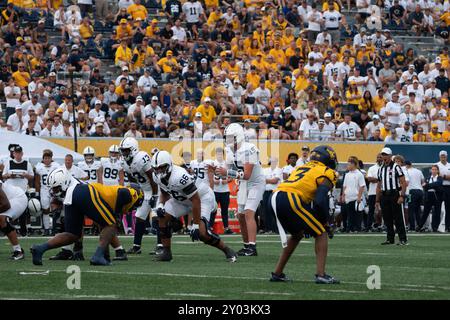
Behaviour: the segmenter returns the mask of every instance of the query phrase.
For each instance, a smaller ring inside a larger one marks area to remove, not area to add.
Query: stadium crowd
[[[320,141],[343,140],[442,142],[450,142],[449,81],[450,66],[449,62],[450,4],[448,0],[390,1],[348,0],[344,3],[332,0],[317,2],[304,0],[248,1],[239,2],[208,0],[203,2],[171,0],[164,1],[124,0],[111,2],[104,0],[60,0],[7,0],[7,6],[1,11],[0,60],[0,91],[6,101],[1,126],[20,133],[48,137],[70,137],[74,135],[74,117],[77,131],[81,136],[101,137],[105,136],[147,138],[202,138],[212,140],[222,135],[224,127],[235,121],[244,122],[247,138],[272,139],[296,139]],[[397,42],[392,32],[410,32],[416,36],[433,36],[439,53],[427,58]]]

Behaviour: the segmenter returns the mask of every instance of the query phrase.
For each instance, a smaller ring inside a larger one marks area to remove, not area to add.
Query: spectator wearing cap
[[[288,107],[284,109],[284,114],[282,126],[282,135],[287,139],[292,140],[296,140],[298,137],[298,129],[297,122],[295,118],[292,114],[292,110],[291,107]]]
[[[253,128],[252,127],[252,123],[251,119],[246,119],[245,118],[243,128],[244,126],[244,134],[247,141],[252,140],[256,140],[257,138],[257,134],[255,129]]]
[[[372,121],[368,122],[364,128],[363,133],[364,139],[368,140],[369,138],[373,136],[375,131],[379,129],[381,133],[381,128],[384,128],[384,126],[380,119],[379,115],[375,115],[372,117]]]
[[[443,179],[442,187],[443,197],[441,202],[439,204],[438,208],[441,208],[443,200],[444,203],[446,215],[445,220],[445,230],[450,233],[450,174],[450,164],[448,161],[448,152],[445,150],[441,150],[439,153],[439,162],[436,163],[439,169],[439,176]]]
[[[157,96],[153,96],[151,99],[151,100],[150,104],[146,105],[144,109],[144,117],[148,117],[148,116],[157,118],[156,117],[156,116],[160,111],[161,113],[161,109],[159,105],[159,100]]]
[[[404,122],[403,127],[399,127],[394,130],[396,130],[397,138],[399,142],[406,142],[408,143],[413,142],[413,130],[410,122],[409,121],[405,121],[407,122]]]
[[[166,81],[167,76],[172,72],[172,68],[178,71],[181,68],[177,61],[173,56],[173,51],[171,50],[166,51],[166,56],[160,59],[155,66],[158,73],[162,73],[162,77],[163,81]]]
[[[105,116],[105,112],[101,110],[102,105],[102,101],[98,99],[96,99],[94,105],[94,109],[91,109],[89,112],[88,116],[91,123],[94,123],[94,119],[97,117],[102,116],[104,117]]]
[[[37,94],[33,94],[31,98],[31,100],[25,101],[25,102],[21,104],[22,108],[24,114],[28,114],[28,111],[30,108],[37,112],[38,110],[42,110],[42,106],[38,101],[39,97]]]
[[[436,87],[436,81],[435,79],[431,79],[430,82],[430,86],[429,88],[425,90],[424,95],[423,94],[424,99],[423,99],[425,103],[429,104],[433,98],[440,99],[442,95],[442,94],[441,90]]]
[[[14,80],[16,85],[21,89],[27,89],[28,85],[32,81],[30,73],[27,70],[26,72],[25,63],[21,62],[19,62],[17,66],[18,66],[18,70],[13,73],[12,76]]]
[[[115,81],[115,85],[118,86],[119,86],[121,81],[123,78],[127,79],[127,84],[129,85],[134,82],[134,77],[129,74],[129,70],[128,66],[124,65],[121,69],[121,75],[118,76]]]
[[[136,110],[137,110],[140,115],[142,120],[145,118],[145,102],[142,96],[137,96],[135,101],[136,102],[128,106],[127,112],[127,116],[130,116],[134,114]],[[156,114],[151,114],[154,116],[156,116]]]
[[[441,20],[437,28],[435,29],[434,34],[436,42],[442,45],[449,45],[450,43],[450,27],[442,17],[441,16]],[[447,12],[443,14],[447,16],[447,17],[450,16],[448,12]]]
[[[351,115],[347,113],[344,117],[344,122],[341,123],[337,128],[336,132],[336,136],[340,137],[343,141],[354,141],[360,138],[361,134],[361,129],[355,122],[351,121],[352,119]]]
[[[183,80],[183,87],[186,93],[186,99],[190,100],[192,99],[196,100],[200,100],[202,94],[199,88],[199,84],[202,82],[202,78],[200,74],[195,70],[195,66],[193,64],[189,64],[188,69],[186,72],[184,72],[182,76]]]
[[[324,9],[323,13],[324,29],[328,30],[332,38],[333,43],[339,43],[340,39],[340,32],[342,16],[339,11],[335,9],[334,2],[333,0],[328,0],[327,5],[328,3],[328,9]]]
[[[318,122],[318,129],[317,131],[312,133],[312,135],[311,140],[316,141],[330,141],[334,135],[334,131],[330,131],[325,129],[325,120],[323,119],[319,119]]]
[[[301,147],[301,155],[296,162],[296,166],[300,166],[305,164],[309,162],[310,160],[309,156],[310,152],[310,150],[309,146],[305,145]]]
[[[197,107],[196,112],[201,114],[202,120],[206,125],[208,125],[213,121],[216,119],[217,115],[215,110],[211,103],[211,98],[206,96],[203,100],[203,104],[201,104]]]
[[[151,75],[151,69],[149,68],[144,68],[144,73],[143,75],[139,77],[137,84],[139,89],[139,91],[143,96],[148,95],[151,90],[152,87],[156,85],[157,87],[157,83]]]
[[[228,97],[229,101],[232,106],[232,109],[237,110],[241,115],[244,111],[244,90],[242,87],[238,78],[233,79],[233,85],[229,87],[228,88]]]
[[[159,111],[156,115],[156,123],[155,127],[157,128],[161,122],[161,120],[163,120],[167,126],[170,123],[171,119],[170,115],[168,111],[168,106],[165,104],[164,103],[161,107],[161,111]]]
[[[15,110],[16,106],[20,105],[21,90],[20,89],[15,83],[14,78],[10,77],[8,80],[7,86],[5,86],[4,91],[4,95],[6,99],[6,119],[8,119],[10,115],[14,114],[16,109]]]
[[[4,167],[2,173],[2,177],[5,184],[10,185],[21,188],[25,192],[26,192],[30,183],[34,176],[33,169],[31,163],[23,158],[24,153],[22,147],[18,145],[15,145],[13,151],[13,158],[8,161],[4,161]]]
[[[400,125],[402,125],[406,122],[410,122],[410,124],[413,124],[415,120],[415,115],[411,112],[412,108],[410,104],[408,103],[404,105],[404,110],[400,115]]]
[[[116,40],[118,40],[122,43],[124,40],[127,41],[131,39],[133,34],[132,27],[128,22],[126,18],[121,18],[119,22],[119,24],[116,30]]]
[[[449,92],[450,88],[450,81],[446,73],[445,69],[441,68],[438,71],[438,75],[435,78],[436,82],[436,86],[440,91],[441,89],[441,93]],[[433,73],[434,70],[436,70],[437,72],[436,68],[429,73]],[[433,77],[435,73],[436,72],[434,72]]]
[[[434,106],[430,111],[431,124],[433,125],[437,125],[439,133],[443,133],[445,131],[446,127],[447,118],[448,114],[446,109],[444,109],[440,100],[439,98]]]
[[[284,120],[281,115],[281,109],[279,106],[275,106],[274,110],[273,108],[273,113],[269,115],[266,121],[268,129],[269,129],[269,138],[272,139],[286,139],[286,137],[282,135],[282,125],[284,124]]]
[[[310,140],[312,132],[317,131],[318,129],[318,125],[316,121],[315,122],[315,117],[314,113],[307,113],[305,118],[301,123],[299,130],[299,139],[302,140]]]
[[[13,131],[19,133],[21,132],[24,123],[23,119],[23,115],[22,106],[18,104],[15,108],[15,113],[11,115],[7,118],[7,128],[9,131]]]
[[[442,142],[442,136],[439,132],[438,129],[438,125],[436,124],[432,124],[431,126],[431,130],[427,135],[427,141],[430,142]]]
[[[132,52],[130,48],[128,47],[126,39],[122,39],[119,46],[116,51],[115,56],[115,65],[120,67],[122,68],[131,64],[132,56]]]

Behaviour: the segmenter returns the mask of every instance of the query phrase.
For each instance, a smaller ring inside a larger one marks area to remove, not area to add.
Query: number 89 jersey
[[[113,185],[118,185],[119,183],[119,174],[123,169],[123,165],[122,160],[117,159],[117,160],[113,162],[109,157],[104,157],[106,158],[101,158],[100,163],[101,161],[102,172],[103,178],[102,176],[103,184],[109,186]]]
[[[87,182],[92,183],[97,182],[98,180],[97,175],[97,171],[100,167],[101,165],[100,161],[96,160],[94,160],[93,163],[89,164],[84,161],[79,162],[77,166],[88,174],[88,178]]]
[[[301,199],[307,203],[311,203],[313,201],[318,185],[322,183],[323,179],[326,178],[335,186],[337,180],[337,176],[335,171],[316,161],[311,161],[306,164],[295,168],[290,175],[288,179],[281,183],[276,190],[287,192],[295,193],[299,195]]]
[[[128,175],[133,177],[141,187],[144,192],[151,192],[152,190],[151,186],[150,181],[146,173],[148,171],[151,169],[151,158],[147,153],[143,151],[139,151],[132,159],[131,163],[123,162],[123,166],[124,170]]]

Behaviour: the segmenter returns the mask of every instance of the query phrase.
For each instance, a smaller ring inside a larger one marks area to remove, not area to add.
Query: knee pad
[[[6,235],[12,232],[13,231],[17,230],[10,224],[9,219],[6,219],[6,226],[2,228],[0,228],[1,231]]]
[[[161,239],[170,239],[172,236],[172,230],[170,226],[166,226],[164,227],[160,227],[160,235]]]

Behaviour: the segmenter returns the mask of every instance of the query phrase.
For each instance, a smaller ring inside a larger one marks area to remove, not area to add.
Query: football
[[[30,213],[30,215],[34,216],[38,216],[40,214],[41,210],[41,204],[39,200],[35,198],[31,198],[28,202],[28,209]]]

